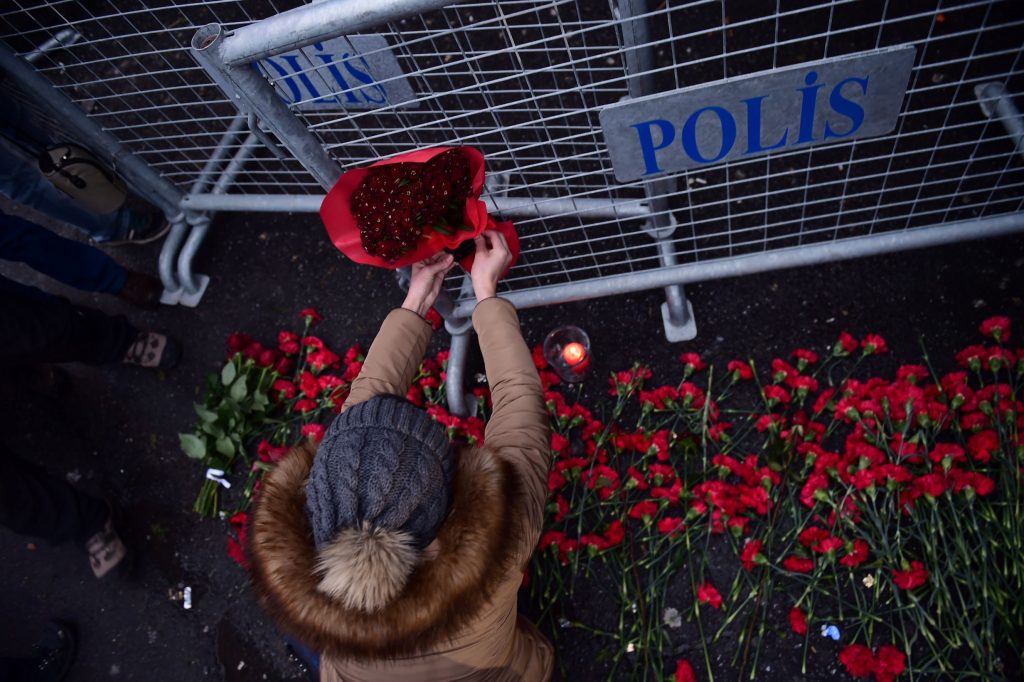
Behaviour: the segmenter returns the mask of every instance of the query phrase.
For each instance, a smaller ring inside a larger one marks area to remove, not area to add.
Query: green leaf
[[[215,438],[221,438],[225,433],[224,429],[216,423],[203,422],[200,426],[201,431],[214,437]]]
[[[431,226],[434,230],[445,235],[451,236],[455,232],[446,226],[442,224],[438,223]]]
[[[187,434],[179,433],[180,444],[183,451],[188,457],[195,459],[201,459],[205,457],[207,453],[206,442],[193,434]]]
[[[223,368],[221,372],[221,381],[224,386],[230,385],[235,379],[237,375],[237,369],[232,361],[229,361]]]
[[[248,393],[247,381],[245,376],[239,376],[230,387],[229,396],[236,401],[240,401],[244,399]]]
[[[226,437],[217,438],[215,445],[216,449],[219,453],[228,457],[234,456],[235,452],[235,444],[230,438]]]
[[[197,414],[203,422],[210,423],[217,421],[217,415],[213,412],[197,404],[194,406]]]
[[[253,410],[263,412],[270,402],[266,394],[262,392],[256,392],[253,396]]]

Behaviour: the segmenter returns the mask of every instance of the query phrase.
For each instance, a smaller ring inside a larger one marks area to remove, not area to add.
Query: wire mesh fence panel
[[[25,56],[68,28],[78,35],[73,44],[48,50],[32,59],[35,69],[89,114],[90,118],[175,185],[187,191],[238,112],[189,54],[190,40],[199,26],[215,21],[229,28],[245,25],[302,4],[300,0],[215,0],[208,2],[187,2],[163,0],[53,0],[46,2],[9,2],[0,13],[0,38],[14,51]],[[259,194],[317,192],[319,188],[295,160],[280,161],[265,149],[259,149],[233,187],[233,191]],[[57,142],[72,139],[57,120],[45,125],[50,140]],[[20,93],[14,95],[31,117],[42,113]],[[3,91],[11,93],[14,86],[4,82]]]
[[[1020,36],[1024,27],[1024,4],[1013,2],[812,2],[670,1],[651,4],[638,19],[647,22],[654,58],[650,73],[659,92],[892,46],[912,45],[917,54],[895,131],[881,136],[731,161],[680,174],[666,199],[678,226],[673,241],[681,263],[702,262],[794,246],[834,241],[1022,210],[1024,165],[999,122],[982,114],[973,87],[991,81],[1003,83],[1012,94],[1024,91]],[[345,169],[426,144],[467,144],[486,154],[489,173],[503,179],[491,189],[538,204],[545,216],[517,220],[524,255],[505,283],[513,291],[575,282],[659,267],[659,252],[645,230],[645,218],[577,210],[543,211],[543,203],[565,198],[612,200],[635,208],[646,200],[642,182],[616,182],[598,119],[600,109],[617,102],[628,93],[621,19],[607,4],[557,1],[547,2],[467,3],[373,29],[387,41],[362,56],[394,55],[402,72],[379,83],[385,89],[407,78],[416,94],[411,100],[358,111],[329,111],[307,107],[316,97],[296,98],[290,106]],[[305,71],[331,84],[330,68],[341,62],[312,59]],[[278,88],[295,76],[266,74]],[[325,93],[339,99],[353,94],[342,87]]]
[[[1023,211],[1024,163],[1000,122],[983,114],[973,88],[987,82],[999,82],[1012,94],[1024,92],[1021,36],[1024,32],[1024,3],[1014,1],[868,0],[745,2],[741,0],[650,0],[634,18],[622,17],[606,2],[507,0],[463,3],[269,57],[258,67],[299,119],[345,170],[383,157],[431,145],[472,145],[486,154],[491,194],[536,205],[538,216],[517,219],[523,254],[503,285],[512,291],[528,291],[651,270],[664,264],[643,212],[649,207],[670,213],[678,227],[671,238],[680,264],[705,263],[803,245],[824,243]],[[894,131],[883,135],[740,158],[676,173],[672,183],[617,182],[598,114],[628,94],[630,77],[647,76],[655,92],[665,92],[904,44],[915,48],[914,63]],[[184,51],[197,27],[214,21],[231,30],[296,6],[298,2],[113,3],[69,0],[20,6],[0,12],[0,30],[9,46],[23,54],[63,27],[73,26],[84,39],[40,58],[36,67],[148,163],[186,189],[238,111]],[[280,161],[262,147],[229,191],[260,194],[319,194],[322,190],[294,159]],[[648,72],[626,74],[632,53],[622,34],[640,20],[647,29]]]

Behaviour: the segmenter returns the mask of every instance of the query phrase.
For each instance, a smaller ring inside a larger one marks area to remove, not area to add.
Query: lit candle
[[[587,354],[584,346],[578,342],[573,342],[566,345],[562,351],[562,356],[565,361],[574,371],[578,372],[584,370],[589,363],[587,363]]]
[[[573,342],[566,345],[562,352],[563,357],[570,366],[574,366],[580,363],[585,357],[586,353],[583,345],[577,342]]]

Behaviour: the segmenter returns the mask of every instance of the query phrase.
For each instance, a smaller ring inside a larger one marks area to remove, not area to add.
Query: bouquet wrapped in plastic
[[[518,239],[510,222],[496,222],[489,216],[485,204],[479,199],[484,183],[484,156],[472,147],[438,147],[403,154],[376,162],[368,167],[350,170],[342,176],[328,194],[321,206],[320,213],[332,241],[339,250],[355,262],[393,269],[409,265],[444,250],[452,252],[467,271],[472,267],[472,251],[461,245],[488,229],[497,229],[504,234],[515,259],[518,255]]]

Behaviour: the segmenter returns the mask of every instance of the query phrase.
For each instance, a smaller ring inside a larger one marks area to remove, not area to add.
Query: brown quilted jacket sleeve
[[[478,335],[493,403],[493,412],[485,430],[485,446],[498,450],[520,473],[526,489],[525,509],[517,510],[527,519],[527,531],[522,550],[523,563],[528,559],[539,539],[543,523],[543,512],[547,494],[547,478],[550,459],[550,425],[543,397],[541,382],[521,332],[518,316],[512,303],[498,298],[490,298],[478,303],[473,314],[473,323]]]
[[[388,394],[402,397],[406,395],[422,361],[432,333],[431,325],[413,311],[398,308],[391,311],[384,321],[367,354],[358,377],[352,382],[349,395],[343,406],[343,410],[379,395]]]

